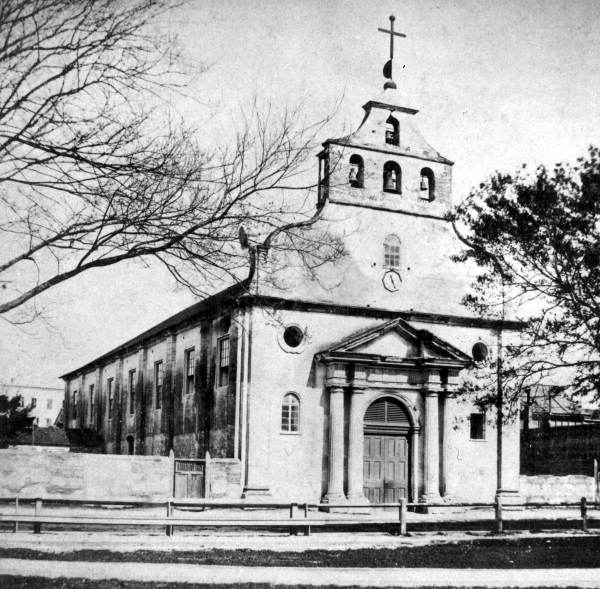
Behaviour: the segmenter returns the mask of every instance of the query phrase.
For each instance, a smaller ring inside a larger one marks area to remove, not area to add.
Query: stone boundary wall
[[[210,479],[209,488],[209,498],[214,499],[224,499],[239,500],[241,497],[241,462],[236,459],[224,459],[210,458],[208,470]]]
[[[15,449],[0,449],[0,497],[34,497],[88,499],[122,499],[159,500],[171,496],[173,476],[173,462],[169,457],[157,456],[117,455],[82,453],[72,453],[65,449],[56,450],[39,447],[21,446]]]
[[[580,475],[552,476],[554,475],[537,475],[535,476],[520,476],[520,493],[522,501],[527,502],[576,502],[585,496],[589,501],[593,501],[595,492],[594,478],[590,476]]]
[[[68,448],[54,449],[39,447],[19,446],[19,447],[0,450],[0,497],[27,497],[89,499],[158,500],[173,497],[174,463],[173,457],[84,453],[71,453]],[[241,465],[238,459],[210,459],[208,468],[210,494],[208,498],[238,500],[241,496]]]

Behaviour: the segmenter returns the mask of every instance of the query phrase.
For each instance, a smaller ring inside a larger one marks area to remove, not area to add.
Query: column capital
[[[328,388],[339,387],[343,387],[348,385],[348,382],[346,365],[342,363],[329,363],[326,367],[326,376],[325,383]]]
[[[344,387],[337,385],[339,386],[330,386],[332,385],[328,386],[330,394],[333,394],[344,393]]]
[[[425,389],[424,387],[424,392],[425,396],[429,398],[438,397],[441,391],[441,390],[429,388],[427,386]]]

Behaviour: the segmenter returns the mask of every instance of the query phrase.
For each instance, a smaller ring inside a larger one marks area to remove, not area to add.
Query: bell
[[[420,190],[425,191],[429,190],[429,185],[428,180],[425,176],[421,176]]]
[[[357,182],[358,176],[358,170],[356,166],[351,166],[349,172],[349,183],[352,184]]]
[[[396,182],[395,173],[391,172],[385,175],[385,182],[384,186],[386,191],[387,190],[394,191],[396,188]]]

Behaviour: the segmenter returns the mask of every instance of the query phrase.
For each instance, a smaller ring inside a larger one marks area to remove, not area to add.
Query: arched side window
[[[299,433],[300,402],[296,394],[292,393],[286,393],[283,398],[281,413],[281,433]]]
[[[401,242],[397,235],[391,234],[386,237],[384,241],[384,268],[391,269],[400,269],[400,258]]]
[[[421,170],[421,175],[420,190],[425,193],[423,197],[431,201],[435,199],[435,178],[432,170],[426,167]]]
[[[395,162],[389,161],[384,164],[383,171],[383,190],[386,192],[401,193],[401,171],[400,166]]]
[[[399,123],[397,119],[390,115],[386,122],[385,131],[385,143],[393,145],[399,145]]]
[[[349,184],[353,187],[360,188],[364,188],[364,162],[362,157],[358,154],[354,154],[350,157]]]

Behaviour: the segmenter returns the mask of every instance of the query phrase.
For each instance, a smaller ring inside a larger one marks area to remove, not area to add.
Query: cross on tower
[[[377,28],[379,31],[390,35],[390,60],[384,65],[383,76],[389,80],[384,85],[384,89],[390,88],[395,89],[396,85],[392,78],[392,68],[394,53],[394,36],[405,37],[407,36],[405,34],[394,31],[394,26],[395,16],[391,14],[389,18],[390,22],[390,29]]]

